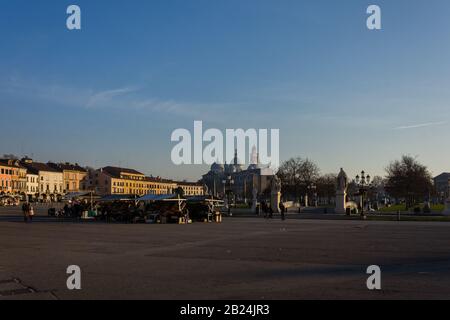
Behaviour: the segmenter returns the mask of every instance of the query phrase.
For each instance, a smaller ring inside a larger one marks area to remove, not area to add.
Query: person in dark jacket
[[[281,218],[284,222],[285,218],[285,215],[286,209],[283,203],[281,202],[279,206],[280,211],[281,215]]]
[[[24,202],[22,206],[22,209],[24,217],[24,222],[28,222],[28,203]]]

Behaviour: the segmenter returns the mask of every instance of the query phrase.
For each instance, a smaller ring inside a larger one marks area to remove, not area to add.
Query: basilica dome
[[[211,171],[216,172],[222,172],[224,171],[224,167],[223,165],[216,162],[211,166]]]

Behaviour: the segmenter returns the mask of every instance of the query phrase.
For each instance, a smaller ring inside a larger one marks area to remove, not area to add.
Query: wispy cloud
[[[405,126],[400,126],[393,129],[395,130],[404,130],[422,128],[426,127],[437,126],[447,124],[447,122],[445,121],[442,121],[438,122],[431,122],[418,124]]]
[[[110,103],[115,99],[137,91],[140,89],[136,87],[123,87],[125,88],[121,88],[103,91],[92,94],[89,98],[86,104],[86,107],[89,108],[102,107],[106,104]]]
[[[195,118],[207,121],[216,122],[228,121],[231,116],[230,110],[245,110],[243,104],[237,103],[229,103],[215,102],[211,103],[190,101],[180,101],[176,99],[164,99],[152,96],[148,89],[141,86],[130,85],[104,90],[95,90],[91,88],[82,88],[74,86],[47,84],[36,81],[25,81],[21,78],[15,78],[4,81],[0,81],[0,92],[16,97],[25,98],[30,101],[43,102],[60,107],[81,108],[88,110],[114,110],[118,111],[151,113],[174,116],[183,118]],[[214,116],[221,113],[221,117]]]

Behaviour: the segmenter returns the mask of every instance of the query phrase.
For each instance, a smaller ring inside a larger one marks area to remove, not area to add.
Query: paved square
[[[255,218],[228,218],[221,224],[165,225],[128,225],[120,224],[48,222],[43,218],[31,224],[25,224],[18,219],[0,219],[0,299],[96,299],[347,299],[414,299],[425,298],[450,299],[450,223],[384,222],[309,220],[268,221]],[[382,269],[382,290],[374,292],[366,289],[366,267],[376,264]],[[69,291],[66,286],[68,265],[79,265],[82,271],[82,291]],[[15,296],[11,294],[10,285],[17,289],[32,289],[31,293],[19,290]]]

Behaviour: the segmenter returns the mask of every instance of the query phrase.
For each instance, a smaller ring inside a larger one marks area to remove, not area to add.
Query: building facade
[[[166,194],[173,194],[178,187],[182,188],[186,196],[195,195],[202,195],[204,194],[202,185],[186,182],[177,182],[159,177],[148,177],[138,171],[133,169],[114,167],[105,167],[98,170],[90,170],[87,177],[87,190],[91,190],[102,196],[109,195],[128,195],[143,196],[149,194],[161,195]]]
[[[63,174],[62,170],[55,169],[43,163],[35,162],[29,158],[22,159],[22,164],[26,169],[32,173],[37,173],[39,182],[39,193],[38,198],[44,200],[56,201],[61,198],[64,194],[64,183]]]
[[[1,190],[4,194],[21,195],[26,195],[26,176],[27,172],[26,168],[22,166],[19,160],[11,159],[0,159],[0,186]]]
[[[273,171],[269,168],[260,166],[259,157],[254,147],[250,158],[252,163],[245,170],[239,160],[236,153],[232,164],[227,164],[223,165],[215,162],[211,167],[209,172],[202,177],[201,183],[207,187],[207,194],[224,199],[228,191],[232,192],[235,201],[249,203],[252,201],[255,191],[258,198],[262,198],[269,193],[272,180],[274,176]]]
[[[25,167],[21,165],[20,161],[18,161],[17,164],[19,172],[18,183],[19,194],[25,196],[27,193],[27,170]]]
[[[38,171],[32,170],[27,170],[27,173],[26,177],[27,181],[26,186],[27,190],[26,193],[29,200],[37,198],[39,198],[40,190],[39,177],[39,175]]]
[[[442,173],[433,179],[434,181],[434,185],[438,194],[441,198],[445,199],[449,197],[450,185],[450,173]]]
[[[83,168],[77,164],[63,163],[48,163],[48,166],[63,173],[63,183],[64,189],[63,191],[65,194],[70,193],[84,191],[86,190],[86,178],[88,174],[87,169]]]
[[[89,172],[89,178],[88,189],[92,190],[96,193],[100,195],[143,195],[147,194],[148,186],[145,175],[133,169],[114,167],[109,166]]]
[[[149,182],[148,189],[148,194],[162,195],[163,194],[173,194],[177,188],[178,187],[176,183],[174,181],[157,177],[146,177],[147,181]]]
[[[180,188],[182,189],[185,196],[201,196],[205,195],[205,189],[203,185],[204,184],[199,183],[183,182],[175,182],[176,188]]]
[[[4,195],[11,194],[12,194],[12,182],[13,170],[9,165],[5,164],[2,162],[0,162],[0,194]]]

